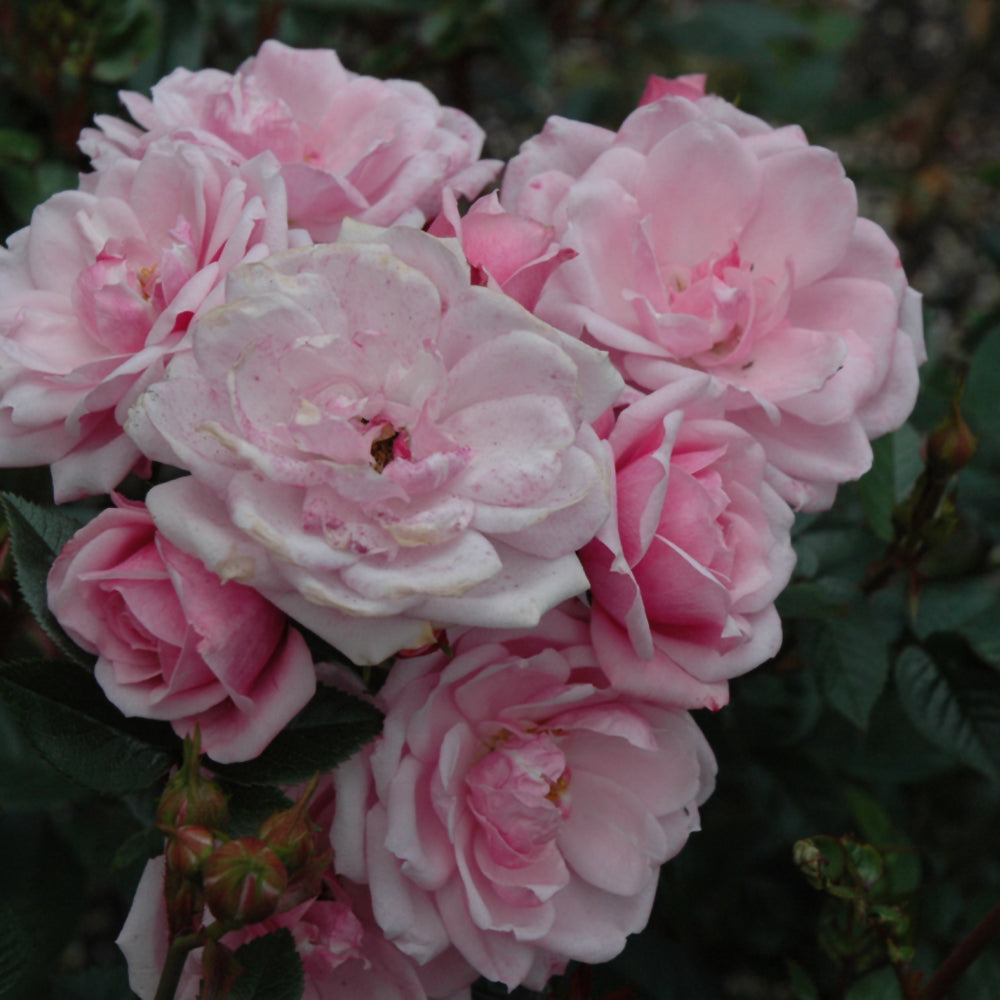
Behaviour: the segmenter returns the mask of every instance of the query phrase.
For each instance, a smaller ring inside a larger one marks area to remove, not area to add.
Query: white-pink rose
[[[496,177],[501,163],[478,159],[485,134],[467,114],[441,105],[427,89],[413,81],[381,80],[345,71],[333,50],[297,50],[270,39],[232,75],[211,68],[195,72],[178,68],[152,88],[152,100],[130,91],[120,95],[126,107],[145,132],[107,115],[96,118],[101,130],[85,130],[80,145],[100,169],[119,155],[139,156],[148,143],[169,132],[177,140],[213,146],[240,160],[268,150],[280,160],[289,192],[289,218],[319,241],[335,240],[342,220],[349,217],[377,225],[421,224],[440,210],[444,187],[471,198]]]
[[[924,357],[919,296],[908,287],[896,249],[878,225],[857,216],[855,192],[834,152],[809,144],[798,127],[774,129],[718,98],[703,95],[704,78],[686,77],[679,81],[652,81],[643,105],[631,114],[616,133],[587,124],[551,117],[541,134],[528,141],[506,170],[501,199],[505,208],[552,226],[557,242],[579,253],[556,270],[544,286],[535,311],[541,318],[607,349],[632,385],[652,391],[698,367],[728,386],[727,415],[764,444],[774,484],[785,499],[808,510],[829,507],[839,483],[862,475],[872,463],[869,439],[899,426],[912,408],[917,391],[917,365]]]
[[[779,650],[782,629],[773,601],[788,581],[795,559],[790,542],[792,511],[765,480],[766,464],[763,449],[749,434],[725,418],[722,386],[703,375],[692,374],[632,403],[620,412],[608,439],[616,461],[616,509],[580,555],[590,581],[592,636],[600,662],[615,687],[636,695],[685,707],[721,708],[728,698],[726,680],[756,667]]]
[[[219,762],[243,761],[258,755],[291,718],[310,700],[316,684],[312,658],[301,634],[289,626],[285,615],[249,587],[221,581],[196,559],[173,546],[156,529],[144,505],[116,498],[117,507],[105,510],[74,535],[53,563],[48,582],[48,604],[67,633],[83,648],[98,655],[95,676],[108,697],[125,715],[168,720],[179,735],[190,735],[198,724],[204,751]]]
[[[34,211],[31,225],[10,237],[9,249],[0,248],[0,466],[51,465],[56,499],[60,501],[112,490],[133,468],[145,466],[141,452],[121,431],[128,408],[147,384],[161,375],[170,357],[186,347],[186,330],[194,317],[222,300],[222,279],[232,266],[289,247],[285,195],[277,161],[268,154],[236,166],[198,147],[180,147],[166,140],[151,144],[141,160],[122,159],[100,173],[84,178],[84,190],[58,193]]]
[[[454,659],[439,653],[398,664],[377,697],[386,714],[382,737],[337,769],[338,809],[331,834],[339,870],[370,885],[375,917],[389,939],[419,962],[430,961],[453,945],[479,972],[512,988],[522,982],[538,989],[571,958],[591,963],[610,960],[648,920],[661,865],[681,849],[691,831],[698,829],[698,807],[713,787],[714,762],[705,740],[687,712],[638,701],[593,683],[601,677],[584,622],[556,609],[534,631],[500,641],[495,634],[470,630],[456,641]]]
[[[128,428],[144,452],[192,471],[192,476],[155,487],[146,498],[158,525],[180,548],[197,554],[220,575],[250,584],[358,663],[377,663],[398,650],[426,645],[439,625],[532,626],[547,609],[587,587],[575,551],[592,537],[609,512],[611,469],[589,421],[615,400],[622,380],[603,354],[536,320],[509,297],[470,283],[468,264],[454,246],[410,227],[382,230],[354,225],[336,243],[287,252],[234,273],[228,287],[229,304],[203,317],[193,330],[194,348],[138,401]]]

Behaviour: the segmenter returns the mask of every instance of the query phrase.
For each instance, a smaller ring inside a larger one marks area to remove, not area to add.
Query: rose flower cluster
[[[254,759],[324,684],[362,688],[343,666],[313,662],[316,635],[378,680],[371,698],[384,714],[383,733],[308,791],[308,832],[323,870],[270,887],[266,862],[258,887],[269,900],[220,938],[232,946],[283,926],[292,933],[310,997],[464,997],[476,977],[539,988],[570,961],[608,961],[648,919],[661,866],[682,848],[713,785],[715,761],[689,710],[725,706],[729,681],[775,655],[782,637],[774,600],[791,577],[793,511],[829,508],[837,487],[871,465],[870,439],[900,426],[913,406],[923,348],[920,304],[884,231],[858,214],[854,189],[833,152],[811,145],[798,127],[773,128],[705,91],[704,78],[655,79],[618,131],[555,117],[505,166],[481,158],[482,129],[413,82],[376,80],[344,70],[333,51],[300,51],[269,41],[235,73],[174,71],[145,96],[122,95],[135,124],[103,116],[80,139],[94,170],[42,205],[0,253],[0,466],[50,465],[56,502],[103,495],[111,500],[63,549],[49,575],[49,605],[70,637],[97,658],[96,680],[123,714],[167,721],[221,764]],[[172,937],[171,858],[201,850],[187,833],[160,859],[149,864],[121,939],[138,996],[152,1000]],[[195,997],[209,949],[191,951],[177,996]]]

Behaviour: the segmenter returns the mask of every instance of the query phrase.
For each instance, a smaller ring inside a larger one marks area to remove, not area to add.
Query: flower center
[[[523,859],[530,858],[555,837],[559,825],[570,813],[570,772],[561,749],[549,731],[520,732],[503,729],[488,743],[488,751],[466,777],[470,806],[495,844],[502,842],[503,846]]]
[[[372,464],[376,472],[381,473],[389,462],[395,457],[394,450],[394,444],[398,437],[400,432],[393,428],[391,424],[386,423],[383,426],[379,436],[371,445]]]

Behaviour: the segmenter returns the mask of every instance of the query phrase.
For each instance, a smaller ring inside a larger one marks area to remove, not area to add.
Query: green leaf
[[[294,940],[288,928],[281,928],[244,944],[235,952],[236,958],[243,969],[230,993],[230,1000],[300,1000],[304,990],[304,978],[301,961],[295,948]]]
[[[812,581],[790,584],[778,597],[776,605],[782,620],[795,618],[824,619],[842,615],[845,607],[857,596],[858,590],[855,584],[848,580],[830,576],[825,576]]]
[[[93,658],[79,649],[66,634],[48,608],[47,597],[47,577],[52,564],[64,546],[80,527],[96,514],[93,508],[52,508],[42,507],[9,493],[3,493],[0,497],[9,527],[18,583],[27,603],[43,629],[65,654],[77,662],[88,665],[93,663]]]
[[[381,732],[382,714],[371,704],[334,688],[321,686],[312,700],[288,725],[256,759],[242,763],[210,766],[221,777],[237,783],[290,785],[307,780],[318,771],[327,771],[349,757]]]
[[[978,436],[978,460],[993,464],[1000,462],[1000,443],[995,432],[997,401],[1000,397],[1000,329],[994,329],[979,345],[972,358],[962,399],[963,414],[973,432]]]
[[[874,533],[884,541],[890,541],[894,535],[893,520],[893,511],[896,504],[905,498],[912,488],[923,468],[921,453],[922,438],[920,434],[907,424],[894,433],[886,435],[872,443],[874,459],[872,467],[856,485]]]
[[[31,970],[32,941],[22,922],[9,903],[4,899],[0,899],[0,998],[11,997],[22,987]],[[5,884],[4,891],[10,891]]]
[[[230,818],[227,830],[234,837],[255,835],[263,821],[275,813],[288,809],[293,805],[292,801],[278,789],[267,785],[246,785],[228,781],[220,780],[219,784],[228,799]]]
[[[0,162],[13,163],[33,163],[42,157],[42,144],[40,138],[32,133],[10,128],[0,128]]]
[[[804,647],[807,661],[817,672],[824,697],[832,707],[859,728],[865,729],[872,709],[883,689],[888,675],[889,665],[885,643],[878,624],[864,604],[856,604],[848,617],[826,622],[817,629]]]
[[[986,949],[964,973],[954,990],[955,1000],[996,1000],[1000,995],[1000,952],[994,947]]]
[[[120,83],[132,75],[143,62],[155,53],[162,30],[156,10],[148,0],[124,0],[108,20],[112,22],[101,33],[101,46],[100,57],[91,70],[93,78],[103,83]]]
[[[990,587],[979,576],[954,580],[934,581],[925,585],[920,594],[913,625],[914,633],[923,640],[933,633],[958,630],[962,631],[961,627],[989,609],[985,619],[995,621],[1000,620],[1000,605]]]
[[[1000,677],[985,669],[955,668],[945,670],[919,647],[911,646],[903,650],[897,661],[895,671],[900,702],[912,722],[929,741],[954,755],[957,759],[995,780],[1000,777]]]
[[[794,546],[797,557],[796,573],[798,577],[813,578],[821,572],[830,573],[834,567],[850,565],[861,558],[868,562],[872,556],[870,535],[853,527],[836,527],[828,528],[818,526],[809,528],[795,535]]]
[[[124,718],[107,700],[92,675],[70,663],[30,662],[17,664],[0,664],[0,696],[9,708],[25,737],[56,770],[93,791],[115,796],[147,787],[164,774],[173,763],[173,756],[161,747],[171,738],[165,723],[132,722]]]
[[[889,965],[869,973],[853,984],[846,994],[845,1000],[904,1000],[898,979],[893,969]]]
[[[1000,602],[994,602],[991,606],[960,625],[957,630],[970,645],[979,657],[994,667],[1000,667]],[[987,589],[978,580],[980,589]]]
[[[128,971],[125,966],[91,968],[75,974],[61,977],[54,983],[53,1000],[121,1000],[129,995]]]
[[[0,815],[0,852],[2,879],[0,890],[0,997],[20,1000],[40,995],[43,991],[34,988],[66,945],[80,915],[86,879],[70,845],[60,837],[47,817],[39,815]]]
[[[911,840],[893,824],[888,814],[878,800],[860,788],[852,786],[847,791],[853,821],[861,838],[877,847],[881,853],[885,868],[885,883],[891,898],[899,898],[915,891],[921,881],[921,869],[920,856]]]
[[[86,792],[77,783],[70,781],[39,757],[20,733],[9,712],[0,705],[0,805],[7,810],[26,810],[42,808],[80,798]]]
[[[795,1000],[820,1000],[820,994],[817,987],[803,967],[792,959],[786,959],[786,966],[789,976],[791,989]]]

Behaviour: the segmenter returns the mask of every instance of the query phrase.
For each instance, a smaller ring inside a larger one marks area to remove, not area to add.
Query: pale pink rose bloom
[[[616,507],[597,535],[579,554],[590,581],[592,637],[600,663],[615,687],[636,695],[684,707],[720,708],[728,699],[727,680],[760,665],[779,650],[782,629],[773,601],[787,583],[796,559],[789,539],[793,512],[765,480],[766,464],[763,448],[749,434],[726,419],[723,403],[724,388],[707,376],[692,374],[635,401],[620,412],[607,440],[616,460]]]
[[[205,316],[193,331],[194,349],[138,401],[128,427],[143,451],[192,471],[193,476],[156,486],[146,498],[157,524],[180,548],[196,554],[220,575],[250,584],[358,663],[378,663],[398,650],[426,645],[439,625],[533,626],[547,609],[587,587],[575,551],[592,537],[609,512],[612,470],[589,421],[614,401],[622,385],[607,356],[538,321],[507,296],[469,283],[469,267],[454,246],[413,228],[378,230],[354,224],[337,243],[288,252],[232,274],[228,289],[229,304]]]
[[[345,70],[333,50],[297,50],[270,39],[232,75],[211,68],[194,72],[178,68],[152,88],[152,99],[126,91],[120,97],[141,130],[109,116],[97,116],[101,131],[85,129],[80,145],[100,169],[120,155],[139,156],[146,144],[167,132],[182,140],[222,148],[234,159],[249,158],[268,150],[280,160],[289,192],[289,218],[319,241],[335,240],[342,220],[349,217],[377,225],[411,224],[419,226],[439,211],[445,187],[471,199],[500,172],[500,161],[478,160],[485,135],[471,117],[456,109],[441,106],[427,89],[413,81],[384,81]]]
[[[301,634],[289,626],[285,615],[249,587],[222,581],[194,558],[176,548],[157,531],[144,505],[116,497],[117,506],[104,511],[75,534],[53,563],[48,582],[48,604],[64,629],[82,648],[99,656],[94,674],[107,696],[125,715],[169,721],[179,736],[191,735],[198,724],[204,751],[219,762],[241,761],[256,757],[312,696],[316,686],[312,658]]]
[[[606,687],[589,640],[587,623],[556,608],[535,630],[500,641],[496,633],[470,630],[456,640],[454,659],[439,653],[397,664],[376,699],[386,713],[382,737],[336,769],[339,808],[331,832],[338,867],[354,880],[369,882],[376,919],[389,939],[418,962],[431,961],[453,945],[482,975],[512,987],[522,983],[538,989],[571,958],[594,964],[612,959],[648,920],[661,865],[679,851],[698,824],[698,807],[712,790],[715,764],[706,742],[687,712],[636,700]]]
[[[502,208],[495,192],[476,201],[463,216],[460,212],[453,193],[446,190],[442,212],[426,230],[436,236],[457,238],[471,267],[473,283],[497,289],[512,297],[527,309],[533,309],[546,279],[562,262],[575,256],[575,251],[561,247],[554,241],[552,228],[536,221],[507,212]]]
[[[551,117],[541,134],[526,142],[504,175],[502,206],[552,227],[556,241],[579,252],[551,274],[534,310],[542,319],[609,350],[631,385],[652,391],[697,367],[727,385],[727,416],[762,441],[771,467],[770,478],[783,497],[797,507],[814,510],[830,507],[839,483],[862,475],[872,463],[869,439],[898,427],[910,412],[917,392],[917,364],[925,358],[919,295],[908,287],[896,249],[878,225],[857,216],[855,192],[834,152],[810,145],[798,127],[773,128],[716,97],[703,95],[704,79],[693,75],[677,81],[652,80],[645,101],[616,131]]]
[[[232,266],[289,247],[284,188],[277,161],[268,154],[235,166],[197,147],[180,147],[166,140],[151,144],[141,160],[122,159],[104,171],[84,178],[84,189],[57,194],[34,210],[31,225],[10,237],[9,249],[0,248],[0,466],[14,467],[51,464],[56,501],[111,491],[132,469],[146,467],[141,451],[121,431],[128,408],[146,386],[161,375],[169,358],[187,347],[186,331],[193,317],[223,300],[222,279]]]

